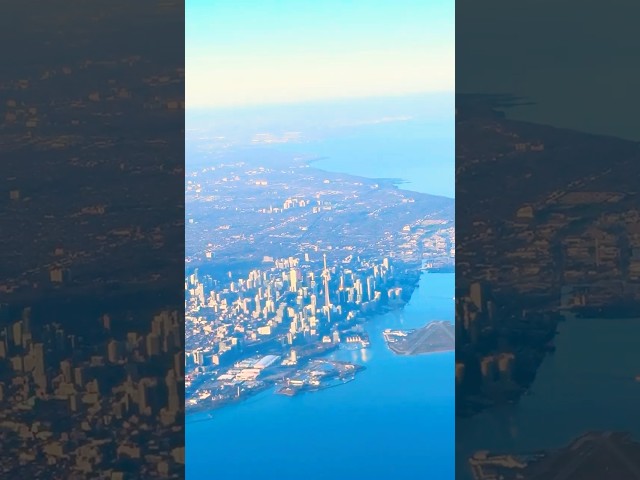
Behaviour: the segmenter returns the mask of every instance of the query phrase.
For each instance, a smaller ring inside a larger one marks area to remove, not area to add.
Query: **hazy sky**
[[[188,109],[307,101],[329,98],[344,98],[446,91],[453,91],[455,83],[455,0],[280,0],[186,0],[186,100]]]

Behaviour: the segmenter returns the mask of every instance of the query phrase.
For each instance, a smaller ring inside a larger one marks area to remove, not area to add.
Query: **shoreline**
[[[432,355],[436,354],[454,352],[456,348],[447,349],[433,350],[433,351],[417,353],[418,354],[413,354],[399,353],[395,351],[390,347],[388,347],[394,354],[398,356],[411,357],[415,356]]]
[[[317,164],[325,160],[331,160],[332,157],[324,155],[320,156],[316,156],[309,154],[299,153],[296,155],[308,155],[310,158],[298,158],[294,156],[292,159],[294,162],[319,171],[331,174],[344,175],[371,181],[381,184],[397,188],[401,190],[418,194],[445,198],[455,200],[455,196],[436,194],[426,192],[410,188],[403,188],[400,186],[415,184],[411,180],[400,177],[388,177],[384,176],[378,177],[370,177],[344,171],[331,170]],[[281,152],[291,156],[292,152],[280,150]]]
[[[423,275],[431,272],[416,270],[417,276],[411,275],[407,280],[407,284],[412,289],[408,299],[399,300],[396,305],[384,305],[374,312],[369,312],[358,319],[354,324],[357,325],[363,325],[377,317],[386,315],[394,311],[401,311],[406,307],[414,293],[418,288],[419,282]],[[185,418],[198,414],[208,412],[212,413],[226,407],[239,404],[259,394],[263,393],[270,388],[276,387],[275,381],[255,390],[251,394],[233,398],[225,402],[220,402],[217,406],[205,405],[200,405],[191,407],[185,406]],[[305,365],[314,359],[323,358],[339,348],[339,344],[327,351],[322,351],[310,356],[304,358]],[[356,369],[360,368],[364,370],[366,367],[360,365],[356,365]],[[433,353],[445,353],[445,351],[440,352],[430,352]],[[357,369],[356,373],[360,372]]]
[[[333,174],[344,175],[370,180],[381,184],[390,185],[398,188],[399,185],[412,184],[412,181],[399,177],[370,177],[361,175],[357,175],[349,172],[330,170],[317,165],[312,165],[325,160],[329,160],[333,157],[327,156],[317,156],[306,160],[302,159],[298,161],[308,167],[316,170]],[[403,189],[403,190],[421,194],[432,195],[420,191],[408,189]],[[450,199],[454,197],[446,197]]]
[[[304,384],[298,387],[294,387],[287,385],[282,386],[277,390],[274,393],[278,395],[290,396],[291,397],[301,395],[305,393],[312,393],[343,385],[351,382],[355,380],[357,375],[366,369],[366,367],[362,365],[339,361],[333,361],[333,363],[338,363],[344,365],[350,365],[353,367],[353,371],[348,373],[340,372],[335,373],[328,376],[324,380],[325,384],[321,383],[317,385]]]
[[[407,357],[449,352],[455,351],[455,324],[444,320],[431,320],[423,326],[419,328],[406,330],[384,330],[383,335],[387,348],[393,353],[398,356],[403,356]],[[427,346],[423,343],[431,338],[423,339],[421,343],[415,344],[414,339],[424,333],[428,333],[439,328],[451,336],[450,340],[447,335],[445,345]]]

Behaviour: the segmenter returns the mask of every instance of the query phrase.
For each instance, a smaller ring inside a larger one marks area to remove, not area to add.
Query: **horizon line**
[[[326,103],[346,103],[360,101],[365,101],[390,99],[399,99],[422,96],[443,96],[452,95],[455,97],[456,91],[453,89],[436,90],[391,94],[386,93],[378,95],[365,95],[361,96],[316,98],[304,100],[279,101],[269,101],[262,103],[244,103],[221,105],[206,105],[190,106],[185,103],[185,113],[191,112],[220,111],[238,109],[236,110],[262,108],[287,107],[305,106]]]

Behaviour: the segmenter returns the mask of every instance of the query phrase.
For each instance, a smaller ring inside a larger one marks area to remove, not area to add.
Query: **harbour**
[[[423,472],[430,471],[433,479],[454,479],[454,382],[451,372],[454,367],[453,351],[437,355],[397,356],[387,348],[383,334],[384,329],[416,329],[423,326],[426,318],[453,319],[454,274],[423,274],[418,287],[403,311],[389,312],[371,319],[365,324],[370,343],[369,348],[339,348],[318,359],[360,365],[365,368],[352,377],[348,375],[336,378],[309,394],[274,394],[284,383],[261,392],[244,401],[216,411],[213,418],[207,418],[208,412],[198,412],[187,416],[187,480],[207,480],[214,466],[217,479],[277,477],[281,480],[299,479],[302,471],[308,480],[335,478],[336,467],[340,472],[339,478],[392,478],[401,480],[420,478]],[[246,450],[248,445],[266,444],[275,448]],[[225,431],[225,440],[222,444],[216,437]],[[385,432],[394,431],[393,443]],[[398,461],[404,466],[399,472]]]

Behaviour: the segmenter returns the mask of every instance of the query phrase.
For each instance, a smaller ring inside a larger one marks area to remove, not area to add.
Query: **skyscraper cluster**
[[[394,282],[394,268],[387,259],[380,263],[353,257],[348,263],[338,262],[330,265],[326,255],[314,262],[306,255],[300,258],[292,257],[273,260],[263,268],[251,270],[246,275],[237,277],[229,274],[220,279],[194,270],[186,279],[187,327],[187,363],[191,368],[222,365],[241,356],[243,351],[254,351],[267,344],[288,345],[317,342],[337,329],[345,328],[359,317],[401,297],[403,288]]]

